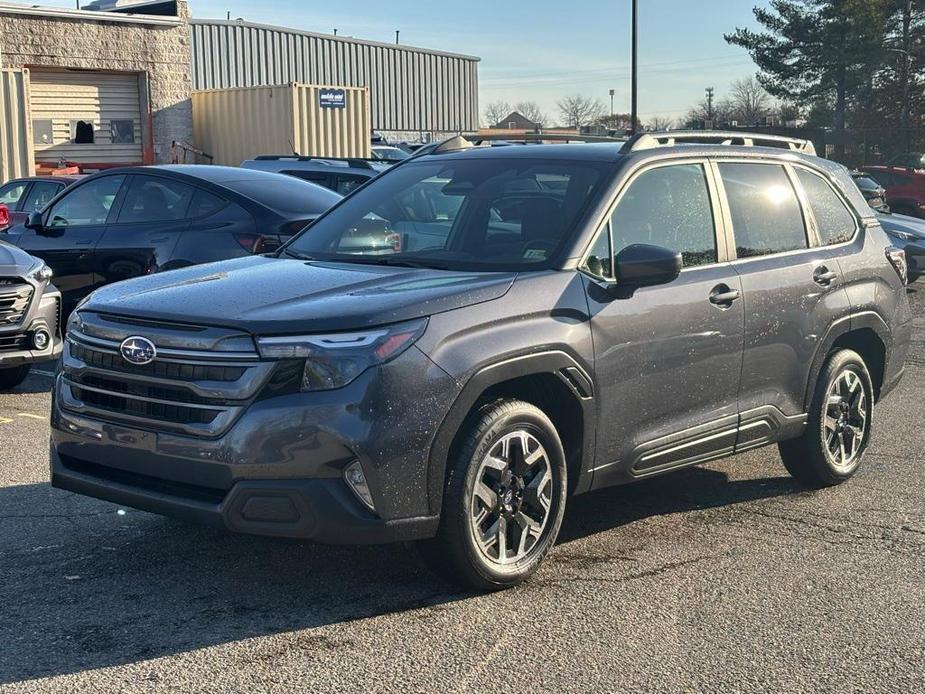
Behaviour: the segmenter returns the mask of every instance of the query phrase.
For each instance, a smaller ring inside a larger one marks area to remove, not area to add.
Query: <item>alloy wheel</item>
[[[523,430],[506,434],[495,443],[481,462],[476,473],[470,509],[470,532],[481,554],[491,562],[498,565],[506,565],[518,562],[528,556],[539,544],[549,520],[554,488],[551,463],[547,452],[538,439],[529,432]]]
[[[851,369],[844,369],[832,382],[829,388],[825,405],[823,438],[826,452],[834,466],[841,470],[850,469],[858,460],[867,432],[869,422],[867,396],[861,377]]]

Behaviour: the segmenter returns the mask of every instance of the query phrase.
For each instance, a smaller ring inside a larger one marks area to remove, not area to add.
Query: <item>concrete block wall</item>
[[[180,0],[177,7],[182,21],[173,27],[141,22],[131,23],[100,20],[97,12],[76,18],[40,14],[6,14],[0,9],[0,50],[4,67],[50,67],[146,73],[152,119],[153,153],[155,163],[168,163],[171,155],[171,142],[175,140],[192,141],[192,134],[190,29],[187,23],[189,12],[186,0]],[[147,132],[147,124],[143,122],[143,132]]]

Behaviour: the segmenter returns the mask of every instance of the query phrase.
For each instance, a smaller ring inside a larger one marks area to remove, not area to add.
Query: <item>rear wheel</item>
[[[467,421],[464,440],[449,465],[441,522],[437,537],[419,544],[421,554],[435,570],[450,579],[480,590],[497,590],[518,584],[534,573],[553,545],[558,534],[564,511],[567,481],[564,451],[554,425],[540,409],[525,402],[510,400],[487,405]]]
[[[873,399],[872,382],[864,361],[855,351],[842,350],[831,355],[818,379],[806,430],[800,438],[779,444],[781,457],[787,470],[799,481],[811,487],[821,487],[837,485],[853,476],[859,468],[870,439]]]
[[[31,365],[28,364],[10,368],[0,368],[0,390],[6,390],[14,388],[22,383],[28,375],[31,369]]]

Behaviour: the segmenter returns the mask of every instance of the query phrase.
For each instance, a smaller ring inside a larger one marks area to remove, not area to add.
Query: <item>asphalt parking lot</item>
[[[37,373],[13,394],[0,395],[0,692],[98,691],[532,691],[923,691],[925,684],[925,396],[925,281],[909,290],[916,317],[915,343],[902,387],[876,410],[875,440],[859,476],[839,488],[809,493],[791,481],[771,448],[631,487],[608,490],[572,501],[558,546],[539,575],[522,588],[492,595],[461,593],[431,576],[404,547],[337,548],[227,535],[52,489],[47,482],[49,376]]]

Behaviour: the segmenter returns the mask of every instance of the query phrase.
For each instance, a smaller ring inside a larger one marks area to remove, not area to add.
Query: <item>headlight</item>
[[[258,338],[257,343],[261,357],[267,359],[305,359],[302,381],[302,391],[316,391],[337,389],[349,384],[368,368],[384,363],[398,356],[415,342],[423,333],[427,323],[425,318],[361,332],[295,336],[265,337]]]
[[[915,241],[921,238],[911,233],[895,230],[886,230],[887,234],[899,239],[909,242],[910,241]]]
[[[29,275],[30,278],[38,282],[48,282],[53,276],[53,271],[48,265],[43,262],[40,262],[30,270]]]

